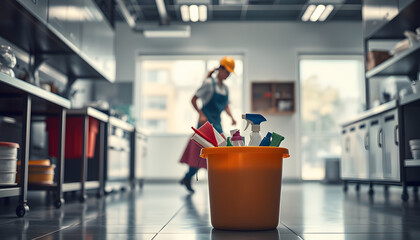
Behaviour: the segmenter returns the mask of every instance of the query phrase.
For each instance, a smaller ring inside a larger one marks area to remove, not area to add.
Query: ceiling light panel
[[[190,20],[193,22],[197,22],[199,19],[199,10],[197,5],[191,5],[189,6],[189,10]]]
[[[181,15],[182,21],[186,22],[190,21],[189,12],[189,7],[186,5],[182,5],[180,8]]]
[[[306,22],[307,21],[309,20],[312,14],[316,8],[316,6],[314,5],[309,5],[302,16],[301,20]]]
[[[318,21],[319,18],[324,11],[325,9],[325,5],[318,5],[315,9],[310,18],[310,21],[314,22]]]
[[[219,4],[222,5],[244,5],[248,4],[248,0],[219,0]]]
[[[333,5],[327,5],[325,9],[319,18],[319,21],[325,21],[331,13],[332,12],[334,8]]]
[[[175,5],[210,5],[211,3],[211,1],[209,0],[176,0],[174,1]]]
[[[163,26],[152,28],[148,28],[143,30],[143,35],[147,38],[189,38],[191,34],[191,31],[190,26],[180,26],[173,25],[169,26]]]
[[[199,19],[202,23],[203,22],[207,21],[207,6],[205,5],[200,5],[199,8]]]

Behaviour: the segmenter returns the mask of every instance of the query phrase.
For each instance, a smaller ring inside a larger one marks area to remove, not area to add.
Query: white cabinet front
[[[385,113],[383,116],[383,141],[384,145],[383,150],[383,171],[384,179],[389,180],[396,181],[400,181],[400,163],[398,141],[398,114],[397,110],[393,110],[393,111]]]
[[[383,130],[381,125],[381,121],[380,117],[377,117],[369,119],[369,132],[368,136],[369,148],[369,171],[370,179],[377,180],[383,180],[383,172],[382,159],[383,155],[382,151],[383,143]]]

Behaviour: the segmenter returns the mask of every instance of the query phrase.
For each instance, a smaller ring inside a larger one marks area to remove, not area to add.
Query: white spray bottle
[[[246,130],[250,123],[252,125],[252,129],[251,127],[252,132],[250,137],[250,141],[248,145],[249,146],[259,146],[261,141],[260,128],[260,123],[266,121],[266,120],[262,115],[258,114],[243,114],[242,117],[244,119],[247,121],[247,124],[244,130]]]

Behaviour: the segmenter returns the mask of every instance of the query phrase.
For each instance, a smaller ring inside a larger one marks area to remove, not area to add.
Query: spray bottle
[[[240,136],[240,131],[237,129],[233,130],[230,132],[232,133],[232,131],[234,131],[234,132],[231,138],[232,139],[230,139],[233,146],[244,146],[244,142],[242,136]]]
[[[259,145],[261,141],[261,136],[259,132],[260,130],[260,123],[266,121],[266,120],[262,115],[258,114],[243,114],[242,117],[243,120],[244,118],[247,122],[247,124],[244,130],[246,130],[250,123],[252,125],[252,129],[251,127],[252,132],[250,137],[250,141],[248,145],[249,146],[259,146]]]

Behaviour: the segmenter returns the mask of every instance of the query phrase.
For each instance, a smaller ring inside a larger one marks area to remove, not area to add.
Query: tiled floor
[[[401,187],[391,187],[387,194],[381,186],[375,187],[376,192],[373,198],[368,198],[366,185],[362,187],[358,195],[351,185],[348,193],[344,193],[340,185],[324,185],[319,183],[283,184],[281,203],[280,223],[276,230],[247,232],[217,230],[212,228],[210,221],[207,184],[194,184],[197,193],[190,195],[178,184],[146,184],[142,190],[111,195],[99,200],[91,196],[84,205],[71,199],[59,210],[45,203],[44,199],[32,194],[29,198],[31,210],[24,218],[18,218],[14,215],[15,199],[5,203],[4,199],[0,199],[0,239],[106,239],[154,239],[158,240],[175,239],[187,240],[192,239],[239,239],[243,240],[254,239],[282,240],[309,239],[359,240],[366,239],[420,239],[420,203],[410,191],[410,200],[404,204],[400,199]]]

